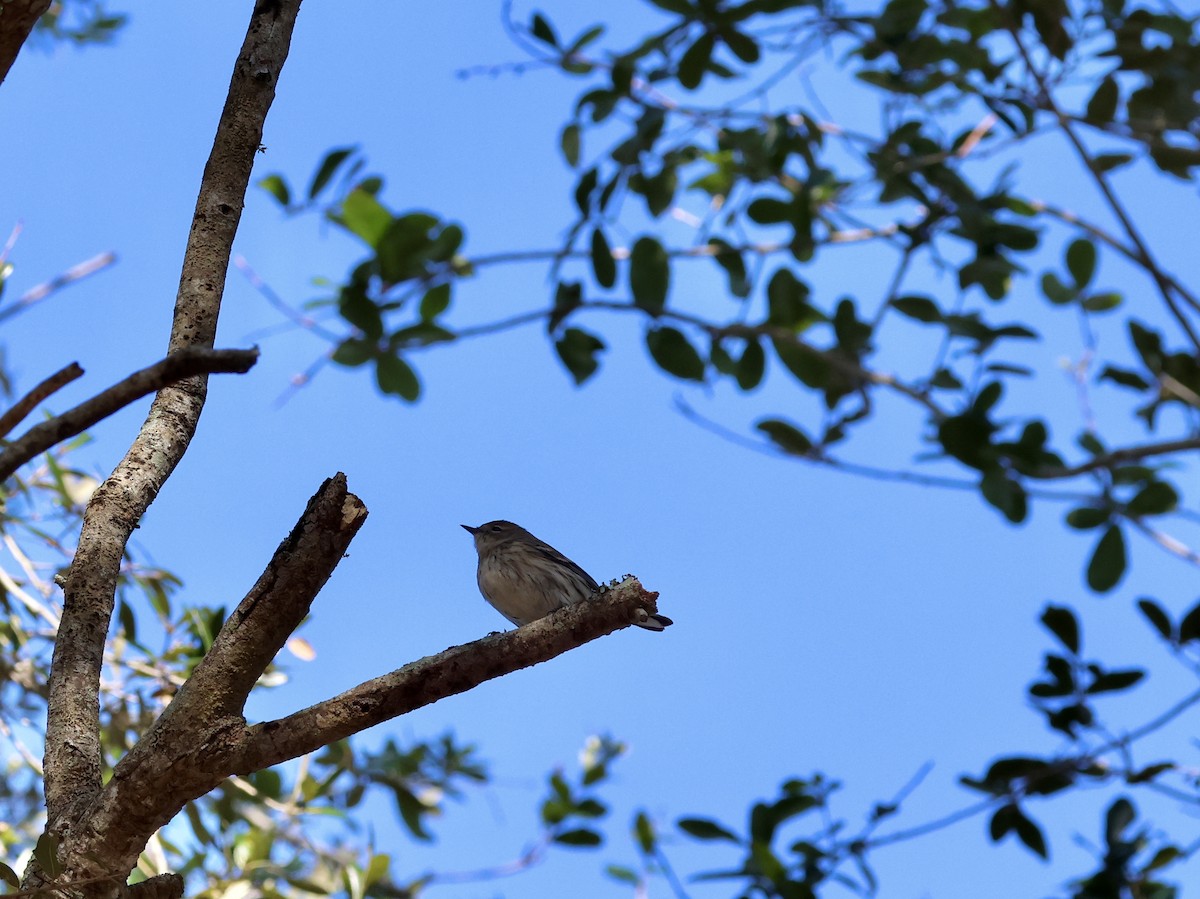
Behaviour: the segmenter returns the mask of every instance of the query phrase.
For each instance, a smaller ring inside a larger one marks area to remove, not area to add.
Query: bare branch
[[[1030,477],[1041,480],[1063,479],[1071,478],[1094,471],[1114,468],[1119,465],[1162,455],[1167,455],[1200,449],[1200,438],[1187,438],[1176,440],[1130,447],[1114,450],[1108,453],[1096,456],[1084,463],[1072,467],[1039,469],[1029,473]]]
[[[160,390],[140,431],[124,458],[89,501],[74,560],[66,579],[64,613],[54,652],[47,717],[46,792],[49,831],[69,834],[77,815],[101,793],[102,756],[99,735],[98,685],[105,636],[111,620],[122,555],[130,535],[188,448],[205,401],[207,379],[199,376]],[[230,254],[263,127],[289,47],[300,0],[275,0],[255,3],[245,39],[234,66],[230,88],[204,172],[185,252],[168,350],[171,354],[189,347],[212,348]],[[116,820],[111,834],[118,842],[129,832]],[[113,853],[103,844],[93,847],[101,860],[113,858]],[[82,857],[69,851],[69,864],[77,865]]]
[[[550,659],[576,647],[643,620],[642,613],[657,613],[657,593],[647,592],[637,579],[629,576],[622,583],[589,602],[576,604],[518,629],[454,647],[412,663],[289,716],[250,727],[224,762],[228,773],[249,773],[298,757],[387,720],[473,688],[490,680]]]
[[[6,320],[10,317],[17,314],[46,299],[58,291],[115,263],[116,255],[111,252],[105,252],[72,266],[60,274],[28,290],[11,305],[0,310],[0,321]]]
[[[258,356],[258,350],[215,350],[193,347],[174,352],[156,363],[129,376],[101,393],[68,411],[34,426],[0,453],[0,481],[9,478],[19,467],[60,442],[78,434],[133,402],[166,386],[195,375],[221,372],[244,373],[253,366]],[[78,374],[71,374],[63,383],[73,380]],[[69,367],[53,377],[68,374]],[[76,363],[74,368],[83,373]]]
[[[6,0],[0,13],[0,84],[5,79],[21,48],[40,17],[50,7],[50,0]]]
[[[73,362],[42,381],[16,403],[0,417],[0,438],[5,437],[44,400],[65,386],[83,375],[84,371],[77,362]]]
[[[303,755],[372,726],[509,673],[541,662],[643,619],[643,611],[655,612],[657,594],[646,591],[636,579],[627,578],[621,585],[587,603],[578,604],[516,630],[488,637],[424,658],[284,718],[247,727],[241,715],[218,716],[206,721],[189,722],[185,715],[176,715],[177,726],[153,728],[119,764],[85,819],[73,856],[77,861],[74,876],[96,875],[96,857],[132,866],[150,834],[170,820],[189,801],[207,793],[232,774],[251,773]],[[271,627],[254,612],[252,629]],[[344,507],[357,514],[352,503]]]
[[[348,492],[345,474],[339,473],[322,484],[287,538],[282,542],[260,578],[223,625],[210,650],[154,726],[154,731],[169,732],[176,727],[197,729],[226,717],[242,714],[244,703],[255,683],[309,611],[313,600],[332,574],[368,514],[360,498]]]

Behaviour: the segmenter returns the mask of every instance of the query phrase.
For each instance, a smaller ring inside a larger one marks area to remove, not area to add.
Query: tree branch
[[[80,813],[100,795],[102,766],[99,726],[98,684],[105,637],[111,619],[121,560],[129,536],[187,449],[198,422],[206,394],[206,379],[202,376],[162,389],[125,457],[89,501],[73,563],[65,581],[64,612],[53,656],[47,717],[45,781],[49,831],[68,836]],[[233,73],[211,152],[204,171],[184,257],[168,352],[213,345],[230,253],[263,127],[289,47],[300,0],[257,1]],[[72,865],[81,861],[71,840],[63,844]],[[102,862],[114,856],[107,846],[95,847]],[[127,833],[118,820],[112,836],[119,842]]]
[[[50,7],[50,0],[5,0],[0,11],[0,84],[5,79],[21,48],[40,17]]]
[[[168,822],[188,802],[207,793],[232,774],[248,774],[293,759],[382,722],[472,688],[488,680],[546,661],[568,650],[642,620],[643,611],[655,612],[657,594],[646,591],[635,578],[627,578],[622,584],[589,602],[578,604],[516,630],[489,636],[417,661],[284,718],[249,726],[240,715],[216,716],[206,721],[176,715],[177,726],[153,728],[119,764],[87,817],[76,850],[76,876],[96,875],[93,859],[102,857],[114,864],[132,866],[150,834]],[[264,627],[277,636],[275,628],[260,620],[249,628]],[[253,610],[253,618],[267,617],[262,610]],[[344,508],[356,514],[353,502]],[[310,517],[312,502],[301,523]],[[203,700],[190,700],[196,708]]]
[[[153,365],[134,373],[101,393],[68,411],[34,426],[0,453],[0,481],[9,478],[19,467],[60,442],[78,434],[135,401],[166,386],[195,375],[211,373],[246,373],[258,359],[258,350],[212,350],[194,346],[171,354]],[[36,392],[55,378],[66,375],[70,370],[70,365],[42,384],[20,402],[18,407],[34,396]],[[83,373],[77,364],[72,363],[78,374],[71,373],[62,383],[67,383]],[[15,406],[5,418],[17,411]]]
[[[1200,438],[1187,438],[1171,441],[1127,447],[1096,456],[1084,463],[1070,467],[1041,469],[1028,473],[1029,477],[1040,480],[1067,479],[1098,470],[1111,469],[1121,464],[1142,460],[1156,456],[1165,455],[1200,449]]]
[[[0,438],[5,437],[44,400],[65,386],[83,375],[84,371],[77,362],[73,362],[42,381],[16,403],[0,417]]]
[[[467,691],[487,681],[548,660],[569,650],[645,619],[641,614],[657,612],[657,593],[647,591],[636,578],[628,577],[618,585],[588,602],[574,605],[512,631],[494,634],[422,659],[282,719],[261,723],[248,728],[226,761],[230,773],[248,773],[290,760],[380,723],[451,696]]]

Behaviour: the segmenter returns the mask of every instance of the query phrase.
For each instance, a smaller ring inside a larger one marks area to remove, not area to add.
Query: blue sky
[[[857,479],[751,451],[707,434],[672,410],[676,396],[736,430],[771,412],[800,416],[808,406],[777,371],[755,395],[683,386],[655,372],[632,319],[591,319],[610,347],[598,378],[575,389],[541,330],[529,329],[428,351],[415,360],[426,390],[416,407],[380,398],[365,372],[328,369],[281,407],[275,401],[326,346],[302,331],[255,337],[281,319],[237,272],[230,272],[218,345],[262,344],[263,359],[247,377],[215,377],[196,443],[137,533],[138,545],[182,577],[194,602],[235,604],[324,478],[341,469],[371,515],[302,631],[318,652],[313,663],[292,662],[290,684],[256,699],[250,713],[269,717],[307,704],[411,660],[498,629],[505,623],[477,594],[472,543],[457,525],[502,517],[520,522],[602,579],[636,572],[677,625],[663,635],[627,631],[374,729],[365,739],[432,737],[450,728],[489,758],[497,781],[439,823],[433,847],[408,844],[383,809],[375,823],[379,849],[395,853],[398,873],[482,867],[516,857],[530,834],[546,770],[571,766],[588,734],[609,731],[633,748],[615,770],[613,840],[601,853],[562,852],[518,880],[444,889],[432,895],[540,897],[613,895],[619,889],[600,874],[603,863],[635,861],[622,832],[634,807],[645,807],[666,829],[681,814],[706,814],[741,828],[751,800],[772,795],[782,779],[821,770],[845,783],[836,807],[854,823],[902,787],[926,761],[936,765],[896,824],[917,825],[972,801],[954,782],[1002,753],[1060,748],[1023,700],[1050,640],[1035,621],[1048,600],[1082,608],[1087,652],[1116,666],[1163,658],[1131,600],[1149,593],[1177,612],[1195,602],[1195,571],[1139,539],[1131,540],[1132,575],[1106,600],[1087,595],[1081,576],[1090,541],[1061,527],[1062,507],[1038,504],[1028,525],[1013,529],[974,496]],[[62,409],[162,354],[194,197],[250,4],[216,1],[203,4],[136,4],[115,48],[24,54],[0,91],[0,111],[11,135],[0,185],[0,231],[23,222],[10,289],[17,293],[100,251],[115,250],[120,263],[4,326],[9,363],[24,386],[75,359],[89,374],[55,399]],[[456,78],[459,69],[519,59],[492,4],[320,4],[304,5],[255,176],[279,170],[301,185],[327,148],[358,143],[388,183],[384,198],[394,209],[429,208],[466,224],[468,255],[555,245],[570,216],[571,176],[555,147],[580,85],[549,72]],[[1071,833],[1097,841],[1105,793],[1031,807],[1052,838],[1052,866],[1011,844],[991,847],[982,818],[875,855],[885,897],[1042,896],[1090,865]],[[286,221],[266,194],[251,190],[235,250],[279,293],[297,305],[318,295],[312,277],[342,277],[359,250],[311,220]],[[1175,274],[1196,284],[1194,189],[1134,175],[1118,183]],[[1022,396],[1072,432],[1079,424],[1072,384],[1053,370],[1059,356],[1078,354],[1073,322],[1048,315],[1032,280],[997,318],[1035,317],[1050,338],[1021,352],[1044,373]],[[490,268],[461,292],[454,321],[466,325],[547,304],[544,267]],[[1103,219],[1093,196],[1053,141],[1041,141],[1026,163],[1028,193],[1050,192]],[[850,453],[858,461],[906,462],[916,419],[908,409],[884,408]],[[1116,723],[1137,725],[1191,686],[1170,664],[1155,664],[1152,684],[1110,704]],[[880,296],[889,269],[866,249],[845,249],[845,263],[812,276],[823,287]],[[144,414],[144,403],[96,427],[88,464],[104,473],[118,460]],[[1143,318],[1162,323],[1150,286],[1105,258],[1098,280],[1128,289]],[[869,126],[862,93],[839,95],[835,73],[818,72],[824,103]],[[680,839],[669,852],[682,873],[722,866],[734,860]],[[727,304],[714,266],[683,276],[698,306]],[[628,36],[655,22],[644,6],[622,0],[601,10]],[[550,0],[543,6],[566,34],[594,20],[576,5]],[[1030,268],[1061,267],[1062,234]],[[886,363],[899,366],[921,339],[914,328]],[[1099,325],[1104,345],[1125,345],[1117,320]],[[1168,803],[1150,809],[1154,821],[1179,823]],[[1178,753],[1186,720],[1161,752]],[[924,290],[946,297],[950,285],[926,280]],[[695,897],[727,895],[721,888],[696,887]],[[1102,413],[1124,428],[1121,405]]]

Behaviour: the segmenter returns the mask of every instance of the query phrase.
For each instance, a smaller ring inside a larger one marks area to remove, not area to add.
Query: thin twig
[[[0,452],[0,481],[8,478],[22,465],[56,444],[78,434],[136,400],[171,384],[196,375],[211,373],[244,373],[253,366],[258,356],[258,350],[212,350],[199,347],[191,347],[171,354],[153,365],[134,373],[96,396],[49,420],[36,425]]]
[[[111,252],[105,252],[72,266],[61,274],[28,290],[11,305],[0,309],[0,322],[27,309],[33,305],[47,298],[62,288],[91,275],[113,264],[116,260],[116,255]]]
[[[84,371],[77,362],[73,362],[43,380],[5,412],[0,418],[0,440],[6,436],[44,400],[65,386],[83,375]]]

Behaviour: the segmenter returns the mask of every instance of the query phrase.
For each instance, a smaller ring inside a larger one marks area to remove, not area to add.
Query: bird
[[[505,520],[494,520],[476,527],[461,525],[473,537],[478,556],[477,582],[484,599],[512,623],[519,627],[546,616],[558,609],[587,600],[600,589],[598,583],[577,564],[520,526]],[[651,631],[661,631],[674,622],[665,616],[654,614],[636,624]]]

